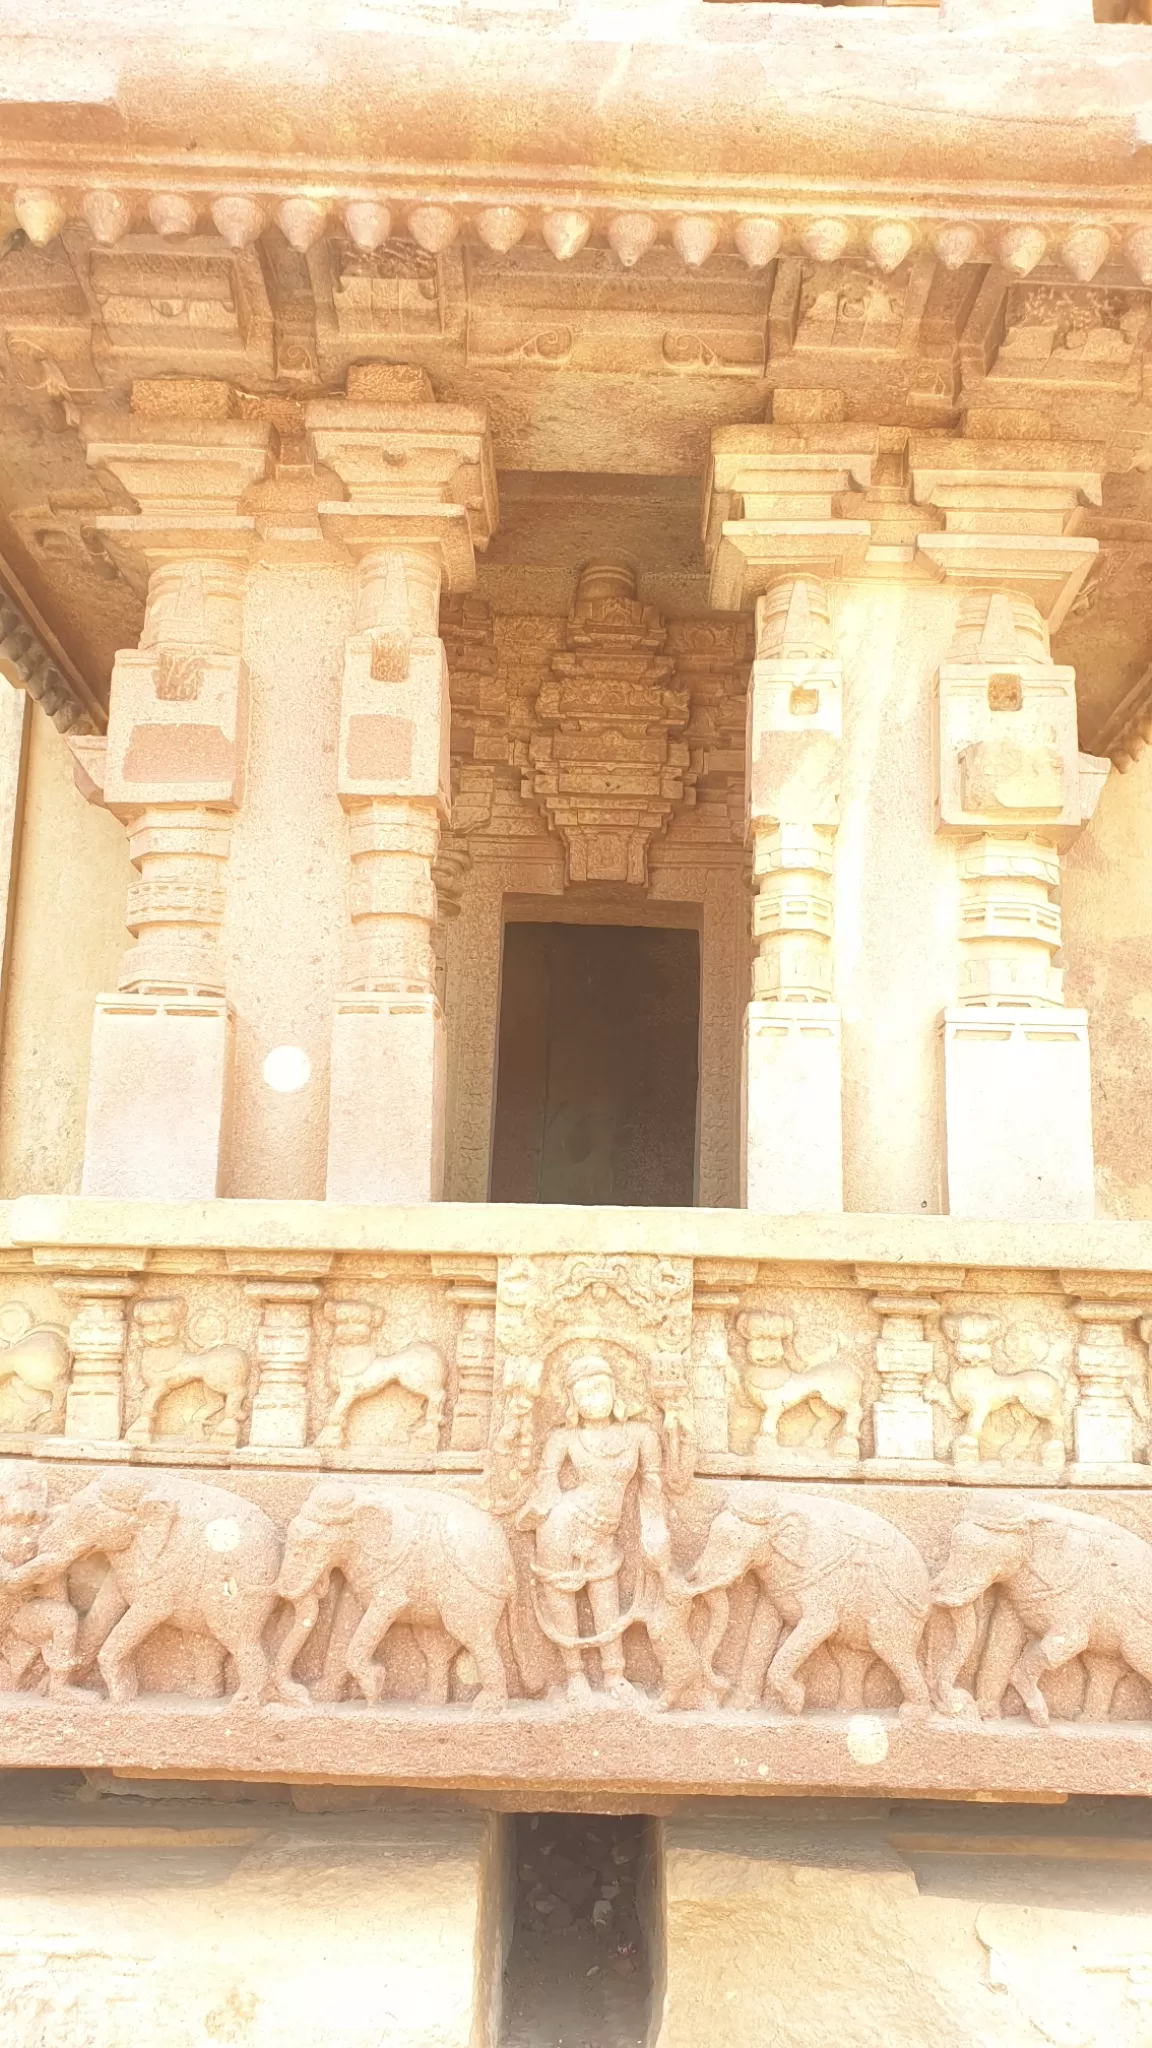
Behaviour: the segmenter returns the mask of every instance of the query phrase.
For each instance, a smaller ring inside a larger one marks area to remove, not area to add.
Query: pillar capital
[[[267,421],[241,418],[235,389],[218,380],[172,378],[140,380],[133,385],[129,412],[90,411],[81,417],[80,431],[90,466],[107,471],[140,508],[134,513],[108,513],[95,523],[115,547],[142,555],[149,569],[195,557],[248,561],[255,533],[254,520],[239,509],[247,491],[271,472],[276,432]]]
[[[382,550],[413,547],[435,557],[445,587],[451,591],[470,589],[475,579],[475,550],[486,548],[499,516],[495,469],[486,408],[437,403],[425,374],[408,366],[360,365],[349,370],[345,398],[311,400],[305,407],[306,432],[315,459],[336,474],[346,493],[345,499],[320,503],[317,514],[326,537],[348,548],[359,559]]]
[[[944,531],[920,534],[919,549],[943,579],[987,591],[1013,591],[1029,597],[1049,630],[1058,628],[1098,553],[1099,543],[1079,533],[1084,508],[1101,504],[1104,449],[1094,444],[990,442],[916,435],[908,448],[913,500],[943,516]]]
[[[705,549],[711,568],[710,603],[714,609],[742,609],[784,576],[805,576],[832,579],[853,573],[862,565],[871,539],[871,521],[857,516],[854,501],[868,489],[880,448],[877,428],[831,424],[809,429],[770,425],[724,427],[713,433],[711,458],[705,485],[703,527]]]

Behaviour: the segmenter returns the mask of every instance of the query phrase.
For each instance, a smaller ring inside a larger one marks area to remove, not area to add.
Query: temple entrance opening
[[[515,1871],[512,1939],[505,1970],[501,2048],[639,2048],[648,2039],[653,1976],[648,1940],[653,1928],[654,1860],[650,1823],[641,1817],[546,1813],[517,1816],[515,1824]]]
[[[700,1009],[700,942],[694,930],[625,925],[509,922],[504,934],[496,1103],[490,1197],[494,1201],[642,1205],[689,1205],[695,1201]]]

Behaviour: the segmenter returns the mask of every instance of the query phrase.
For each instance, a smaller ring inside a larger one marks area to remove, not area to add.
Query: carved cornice
[[[26,691],[50,717],[59,731],[79,735],[95,732],[97,715],[103,723],[103,713],[93,695],[65,673],[41,637],[43,629],[32,623],[24,606],[0,583],[0,672],[12,686]]]

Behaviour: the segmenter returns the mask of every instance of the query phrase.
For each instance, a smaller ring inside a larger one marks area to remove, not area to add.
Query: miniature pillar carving
[[[940,1314],[940,1302],[930,1298],[898,1295],[875,1295],[869,1304],[882,1321],[875,1357],[882,1390],[873,1406],[874,1454],[877,1459],[930,1460],[934,1455],[932,1408],[924,1391],[933,1369],[935,1355],[930,1326]]]
[[[436,405],[422,372],[376,365],[350,371],[346,399],[309,403],[306,419],[316,458],[337,473],[349,496],[318,508],[321,524],[358,561],[356,626],[345,647],[337,789],[349,817],[351,938],[347,981],[337,1001],[333,1027],[327,1192],[330,1199],[396,1202],[438,1199],[442,1190],[445,1055],[434,937],[438,906],[434,869],[450,813],[448,676],[438,623],[441,590],[468,588],[474,578],[474,546],[485,546],[495,520],[495,483],[483,412]]]
[[[1115,1301],[1076,1300],[1071,1307],[1081,1326],[1074,1363],[1079,1392],[1073,1420],[1075,1453],[1074,1480],[1100,1484],[1110,1475],[1125,1477],[1148,1469],[1135,1461],[1134,1414],[1148,1411],[1146,1361],[1128,1341],[1128,1328],[1141,1315],[1137,1304]]]
[[[753,1262],[697,1260],[694,1272],[691,1353],[691,1398],[697,1449],[702,1454],[723,1454],[729,1451],[730,1394],[736,1375],[730,1348],[730,1321],[738,1308],[742,1291],[754,1284],[758,1270]]]
[[[832,961],[834,840],[838,820],[841,735],[841,665],[835,655],[828,584],[861,565],[871,538],[870,519],[853,517],[872,478],[876,434],[831,426],[810,433],[782,426],[723,428],[714,435],[704,521],[713,606],[736,607],[756,598],[756,652],[749,689],[746,821],[754,852],[756,956],[752,997],[746,1017],[744,1060],[743,1200],[750,1209],[779,1213],[840,1211],[843,1205],[840,1015],[833,998]]]
[[[1109,764],[1078,753],[1075,672],[1052,661],[1048,639],[1091,565],[1098,544],[1074,532],[1081,505],[1099,502],[1100,476],[1082,467],[1083,452],[1039,447],[1023,462],[1018,448],[960,442],[938,450],[926,441],[912,446],[914,497],[944,515],[945,531],[920,535],[919,548],[945,578],[963,585],[956,636],[937,678],[935,719],[937,830],[957,842],[959,918],[956,1002],[942,1018],[947,1196],[951,1214],[1080,1219],[1093,1215],[1094,1185],[1086,1015],[1064,1009],[1060,969],[1059,859],[1093,813]]]
[[[448,1299],[461,1310],[455,1346],[456,1394],[451,1417],[450,1451],[472,1453],[484,1450],[488,1444],[493,1396],[495,1363],[496,1263],[489,1260],[446,1255],[432,1258],[433,1275],[448,1282]]]
[[[58,1293],[73,1302],[68,1339],[73,1361],[66,1404],[64,1436],[98,1442],[115,1442],[121,1437],[123,1421],[124,1370],[128,1331],[126,1306],[140,1283],[127,1275],[90,1275],[56,1279]]]
[[[258,1381],[253,1400],[249,1433],[249,1447],[301,1448],[308,1442],[309,1414],[309,1375],[313,1336],[313,1305],[322,1292],[318,1284],[288,1280],[247,1281],[245,1294],[261,1303],[261,1321],[257,1337]]]
[[[111,545],[141,555],[151,572],[140,647],[118,653],[113,673],[107,738],[79,738],[72,743],[81,789],[127,823],[130,855],[141,879],[130,888],[125,919],[137,942],[123,957],[117,993],[96,999],[82,1192],[89,1194],[197,1198],[218,1194],[226,1135],[230,1018],[218,943],[232,814],[240,800],[246,740],[247,696],[242,644],[244,580],[255,524],[238,510],[245,491],[268,470],[271,428],[230,417],[233,395],[226,385],[166,382],[134,386],[131,415],[89,415],[83,427],[89,462],[110,471],[141,506],[139,514],[110,516],[99,522]]]

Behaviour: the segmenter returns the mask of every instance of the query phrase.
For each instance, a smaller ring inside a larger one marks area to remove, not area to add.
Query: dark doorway
[[[652,1825],[642,1818],[543,1813],[516,1820],[516,1880],[511,1943],[505,1975],[502,2048],[639,2048],[649,2038],[653,1973],[648,1941],[655,1935],[655,1869]]]
[[[692,930],[610,925],[511,923],[505,929],[491,1200],[633,1205],[691,1205],[695,1198],[700,980],[698,935]]]

